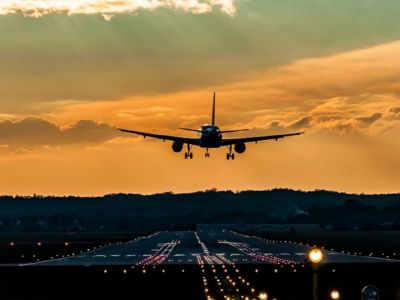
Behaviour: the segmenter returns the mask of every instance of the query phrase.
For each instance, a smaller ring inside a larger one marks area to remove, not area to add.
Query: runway
[[[306,252],[311,248],[305,245],[288,242],[266,240],[256,237],[251,237],[228,231],[199,231],[169,232],[165,231],[156,233],[152,235],[135,239],[125,243],[114,244],[73,256],[24,264],[22,266],[92,266],[129,265],[133,266],[162,265],[225,264],[275,264],[280,265],[291,264],[301,264],[305,263]],[[324,263],[373,263],[398,262],[394,260],[346,254],[326,250]]]

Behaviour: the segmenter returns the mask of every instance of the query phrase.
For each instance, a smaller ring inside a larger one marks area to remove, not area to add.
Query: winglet
[[[216,93],[214,92],[213,96],[213,100],[212,115],[212,123],[211,121],[212,126],[215,126],[215,105],[216,97]]]

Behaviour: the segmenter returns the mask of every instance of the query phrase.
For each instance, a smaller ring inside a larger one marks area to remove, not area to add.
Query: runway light
[[[313,248],[308,252],[307,257],[310,262],[314,264],[318,264],[323,260],[324,256],[324,255],[321,249],[317,248]]]
[[[267,293],[263,292],[261,292],[258,296],[259,299],[262,300],[267,300],[268,298],[268,297]]]
[[[332,290],[330,294],[330,299],[336,300],[340,299],[340,292],[337,290]]]
[[[15,247],[15,243],[13,241],[9,243],[9,246],[13,247],[14,245]]]
[[[69,246],[69,244],[70,243],[66,242],[65,241],[64,246],[68,247],[66,246]]]
[[[38,241],[40,242],[37,242],[37,246],[42,246],[42,242]]]

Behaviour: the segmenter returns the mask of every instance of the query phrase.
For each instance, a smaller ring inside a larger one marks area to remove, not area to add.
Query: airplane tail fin
[[[212,126],[215,126],[215,105],[216,97],[216,93],[214,92],[213,96],[213,100],[212,115],[212,123],[211,121]]]

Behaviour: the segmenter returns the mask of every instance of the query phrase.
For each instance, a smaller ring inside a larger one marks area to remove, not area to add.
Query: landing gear
[[[208,158],[210,157],[209,149],[207,148],[206,150],[205,157]]]
[[[235,159],[235,155],[233,152],[232,154],[228,153],[226,155],[227,160],[231,160],[230,159],[234,160]]]
[[[232,159],[233,160],[235,159],[235,155],[232,151],[232,145],[229,145],[228,147],[229,151],[230,152],[226,154],[226,159],[228,160]]]
[[[187,144],[187,152],[185,154],[185,159],[189,159],[187,158],[193,159],[193,152],[191,152],[191,145],[189,144]]]

